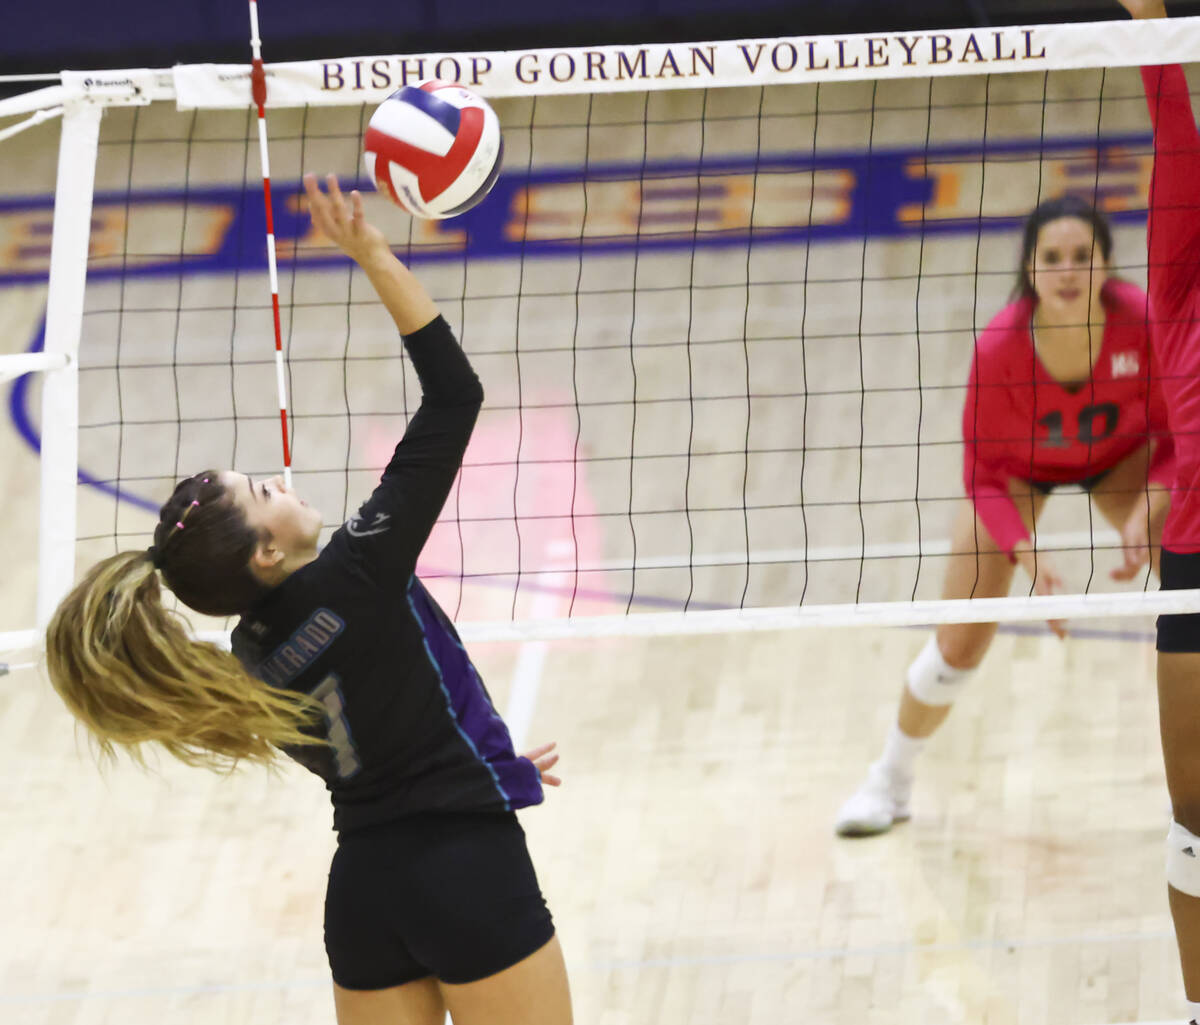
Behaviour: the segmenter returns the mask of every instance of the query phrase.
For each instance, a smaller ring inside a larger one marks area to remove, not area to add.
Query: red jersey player
[[[1059,484],[1082,484],[1090,490],[1130,454],[1145,448],[1148,435],[1162,440],[1153,446],[1147,478],[1166,489],[1173,479],[1172,449],[1161,392],[1149,367],[1146,294],[1130,283],[1109,277],[1099,284],[1104,327],[1088,376],[1074,381],[1060,379],[1054,369],[1071,370],[1084,351],[1061,353],[1062,367],[1057,369],[1053,345],[1043,341],[1049,330],[1035,328],[1041,303],[1030,287],[992,319],[979,337],[969,377],[962,424],[964,443],[964,486],[981,524],[999,549],[1007,553],[1029,546],[1030,528],[1017,503],[1028,505],[1030,492],[1046,494]],[[1048,234],[1069,232],[1080,236],[1078,245],[1087,249],[1085,219],[1100,221],[1092,208],[1071,197],[1043,204],[1030,222],[1045,224]],[[1050,288],[1070,302],[1087,284],[1060,277]],[[1073,209],[1080,211],[1073,221],[1055,224]],[[1107,250],[1107,225],[1099,230]],[[1124,528],[1119,512],[1115,525]]]
[[[1142,75],[1154,132],[1154,163],[1147,230],[1148,277],[1153,345],[1163,374],[1163,391],[1178,453],[1170,513],[1163,531],[1161,578],[1163,589],[1190,589],[1200,586],[1200,448],[1196,426],[1200,423],[1200,142],[1185,75],[1179,66],[1142,68]],[[1200,614],[1159,616],[1157,638],[1157,668],[1162,746],[1173,817],[1168,833],[1166,871],[1169,898],[1180,954],[1183,978],[1192,1022],[1200,1021]],[[1167,14],[1162,0],[1120,0],[1134,18],[1162,18]]]
[[[1036,594],[1062,589],[1051,558],[1035,549],[1031,538],[1048,494],[1058,485],[1078,485],[1088,490],[1098,511],[1121,533],[1126,564],[1113,575],[1127,580],[1136,574],[1158,542],[1174,472],[1173,448],[1148,341],[1146,296],[1138,287],[1108,275],[1112,244],[1108,221],[1084,200],[1069,196],[1041,203],[1024,225],[1017,297],[994,317],[977,339],[963,415],[965,500],[956,514],[943,592],[947,599],[1006,596],[1018,564],[1030,574]],[[898,712],[880,759],[871,765],[866,780],[839,810],[835,828],[840,835],[872,835],[908,818],[914,763],[926,740],[944,720],[963,683],[982,660],[997,630],[994,623],[942,625],[909,667]],[[1062,636],[1063,624],[1050,623]]]

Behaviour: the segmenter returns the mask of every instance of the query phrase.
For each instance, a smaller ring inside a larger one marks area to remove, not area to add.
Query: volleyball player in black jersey
[[[156,741],[190,764],[225,765],[243,758],[266,763],[281,749],[323,778],[331,794],[338,840],[326,894],[325,931],[339,1025],[442,1025],[447,1008],[457,1025],[567,1025],[572,1017],[563,957],[513,810],[542,801],[542,783],[555,785],[553,744],[519,756],[452,624],[414,574],[415,564],[457,473],[484,395],[478,379],[427,292],[390,251],[381,232],[365,220],[359,194],[345,198],[330,175],[325,193],[310,174],[304,179],[314,225],[360,265],[394,319],[421,383],[422,400],[372,496],[318,551],[321,518],[278,478],[263,481],[230,471],[205,471],[181,482],[165,505],[149,551],[120,553],[96,565],[61,605],[47,630],[47,663],[54,687],[107,753]],[[181,600],[199,613],[240,616],[231,653],[193,641],[162,603],[158,575]]]

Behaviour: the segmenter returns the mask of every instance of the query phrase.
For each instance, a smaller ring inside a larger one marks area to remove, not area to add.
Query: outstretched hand
[[[1150,531],[1149,520],[1144,508],[1135,508],[1123,526],[1120,533],[1123,556],[1123,564],[1110,572],[1114,580],[1130,581],[1139,575],[1150,560]]]
[[[561,785],[561,778],[547,772],[558,762],[560,755],[555,752],[556,742],[551,742],[525,752],[522,756],[532,762],[539,772],[542,782],[547,785],[556,787]]]
[[[349,203],[339,187],[336,175],[330,174],[325,177],[327,192],[322,191],[314,174],[308,172],[302,177],[313,225],[355,261],[361,263],[366,259],[381,252],[390,252],[386,239],[382,232],[365,219],[362,196],[357,190],[350,192]]]
[[[1049,595],[1063,592],[1064,582],[1053,563],[1044,552],[1036,552],[1031,548],[1019,544],[1013,551],[1014,559],[1029,575],[1033,581],[1033,593],[1039,595]],[[1053,619],[1047,621],[1052,632],[1061,639],[1065,639],[1067,635],[1066,621]]]
[[[1119,0],[1121,6],[1125,8],[1134,19],[1155,18],[1162,18],[1167,16],[1164,0]]]

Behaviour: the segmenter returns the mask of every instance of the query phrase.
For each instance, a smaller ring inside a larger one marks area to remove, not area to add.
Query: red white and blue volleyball
[[[405,86],[388,97],[371,116],[364,140],[364,154],[367,170],[377,189],[410,213],[421,218],[444,219],[459,215],[479,203],[494,185],[502,164],[503,144],[498,117],[488,103],[472,91],[454,84],[431,79],[416,86]]]

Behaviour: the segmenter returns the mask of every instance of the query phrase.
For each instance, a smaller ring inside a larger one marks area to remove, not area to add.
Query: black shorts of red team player
[[[1035,490],[1044,495],[1050,495],[1056,488],[1067,487],[1077,487],[1086,492],[1090,492],[1111,472],[1111,468],[1077,480],[1059,481],[1054,482],[1030,480],[1029,485]]]
[[[452,985],[474,982],[509,968],[544,946],[555,934],[526,846],[524,833],[514,813],[427,813],[341,835],[331,866],[325,908],[325,943],[334,981],[347,990],[387,989],[430,976]]]
[[[1200,613],[1162,614],[1157,618],[1157,636],[1156,647],[1159,652],[1178,653],[1200,652]],[[1161,590],[1178,590],[1200,588],[1200,553],[1179,553],[1162,548],[1160,563]]]

